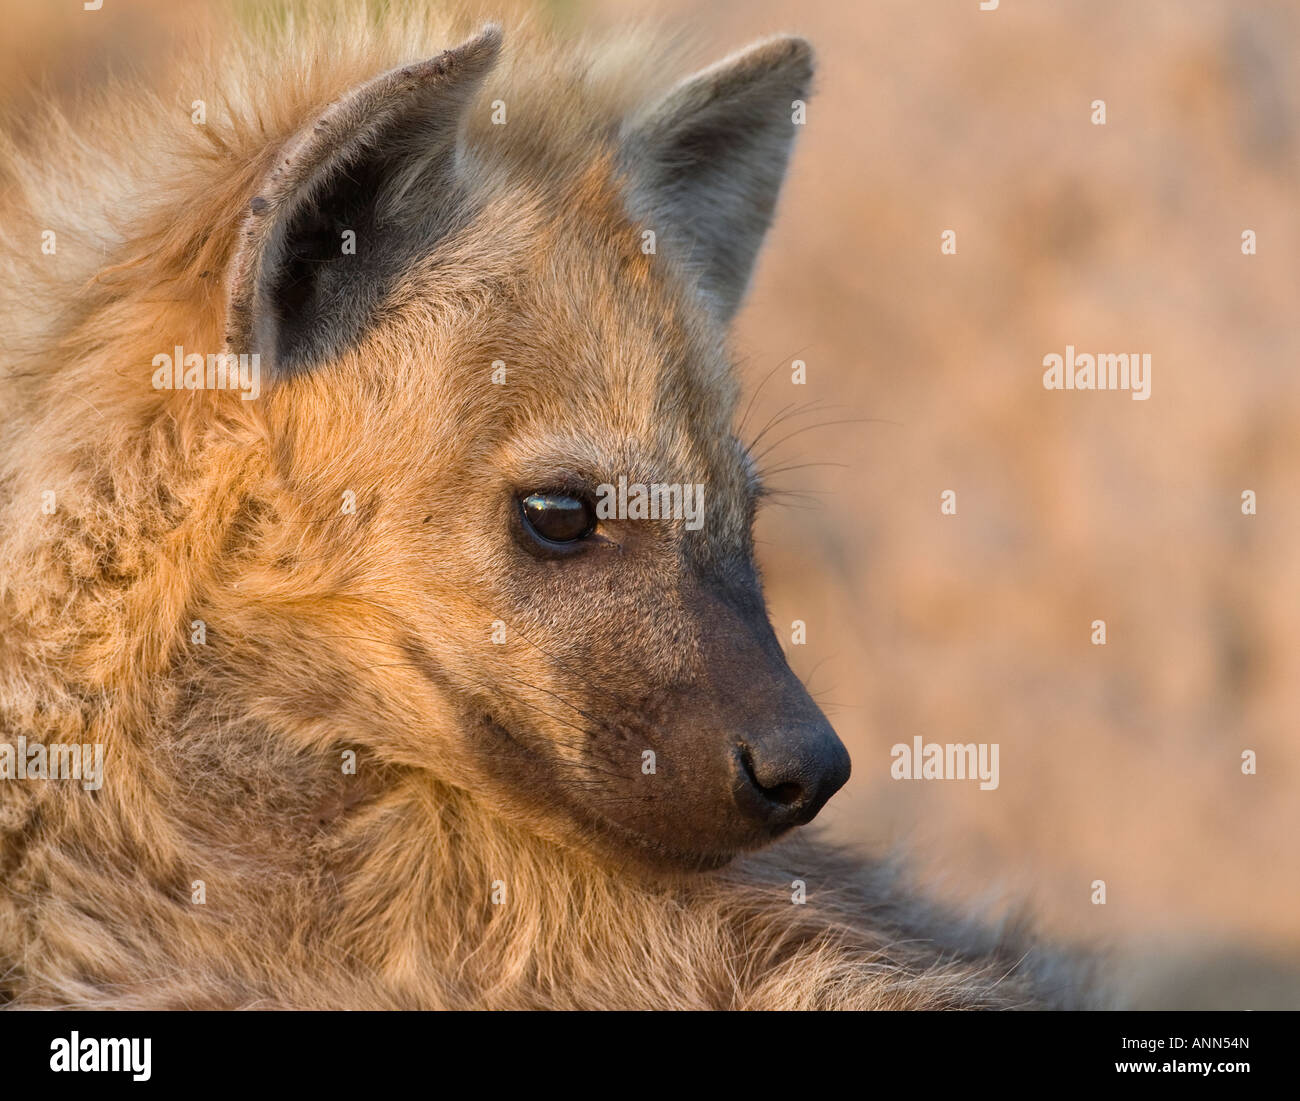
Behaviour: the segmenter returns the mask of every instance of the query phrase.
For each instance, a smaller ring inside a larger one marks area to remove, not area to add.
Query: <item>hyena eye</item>
[[[595,515],[592,506],[581,498],[558,492],[536,492],[521,498],[520,509],[524,527],[530,535],[544,543],[565,544],[577,542],[590,535],[595,525]]]

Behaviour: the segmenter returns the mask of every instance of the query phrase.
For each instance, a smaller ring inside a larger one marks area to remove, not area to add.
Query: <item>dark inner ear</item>
[[[399,275],[466,216],[466,194],[457,174],[456,143],[464,115],[500,51],[501,29],[490,24],[471,40],[434,58],[380,74],[335,101],[276,152],[276,162],[250,202],[230,268],[226,344],[232,351],[260,353],[267,368],[279,374],[300,372],[354,345],[372,324]]]
[[[311,200],[302,204],[289,219],[277,244],[280,262],[269,264],[265,303],[274,316],[276,361],[280,368],[289,373],[337,352],[362,336],[387,290],[399,252],[393,240],[383,241],[375,214],[375,201],[390,170],[386,157],[363,157],[336,172]],[[344,252],[346,230],[356,235],[348,252]]]

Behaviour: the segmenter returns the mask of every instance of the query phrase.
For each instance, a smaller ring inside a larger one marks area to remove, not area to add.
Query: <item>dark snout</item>
[[[780,830],[809,823],[849,778],[851,766],[847,750],[825,720],[814,720],[789,726],[778,726],[749,737],[736,747],[734,759],[734,792],[737,804],[742,813],[770,829]]]
[[[769,622],[756,584],[704,595],[701,602],[708,628],[704,633],[708,693],[714,712],[712,728],[722,735],[712,752],[718,753],[730,785],[718,794],[727,800],[734,831],[749,838],[749,844],[759,844],[791,828],[809,823],[849,778],[851,765],[847,750],[789,666]]]
[[[811,821],[850,777],[850,759],[845,747],[793,671],[769,622],[756,577],[743,574],[735,581],[702,585],[688,593],[688,604],[698,618],[698,641],[689,675],[648,699],[633,723],[623,720],[638,736],[617,742],[607,738],[597,744],[623,754],[612,758],[632,780],[624,786],[586,781],[580,789],[582,806],[617,826],[621,845],[631,838],[635,851],[653,865],[690,868],[719,867],[738,853],[760,848],[786,832]],[[654,771],[643,771],[644,747],[653,749]]]

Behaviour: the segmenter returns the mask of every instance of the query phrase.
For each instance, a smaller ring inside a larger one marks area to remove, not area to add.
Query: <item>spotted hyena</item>
[[[798,834],[850,775],[846,749],[788,666],[768,621],[750,532],[763,484],[734,426],[738,392],[726,340],[778,197],[814,72],[811,47],[798,37],[770,37],[672,85],[664,51],[436,20],[413,10],[378,21],[345,15],[236,35],[209,63],[187,58],[173,88],[204,91],[201,123],[159,98],[117,103],[77,127],[52,117],[33,153],[6,145],[3,395],[0,405],[0,728],[6,744],[100,746],[102,785],[25,777],[0,781],[0,990],[16,1005],[407,1007],[949,1007],[1063,1004],[1078,995],[1072,973],[1018,938],[941,915],[899,887],[892,869]]]

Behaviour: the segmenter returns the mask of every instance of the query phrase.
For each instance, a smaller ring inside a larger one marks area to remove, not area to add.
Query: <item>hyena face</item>
[[[480,87],[496,63],[500,35],[492,29],[440,58],[375,79],[332,107],[282,150],[249,209],[232,278],[229,338],[233,350],[257,350],[270,375],[264,406],[275,474],[307,517],[292,537],[299,573],[358,625],[343,643],[314,628],[310,611],[280,625],[320,647],[319,677],[339,719],[367,728],[377,751],[475,793],[534,832],[611,858],[670,868],[709,867],[811,819],[849,776],[848,754],[787,665],[766,616],[749,535],[759,486],[732,426],[736,390],[722,344],[771,214],[811,72],[807,47],[797,39],[771,40],[703,73],[613,126],[570,105],[494,102]],[[354,511],[313,518],[351,493]]]

